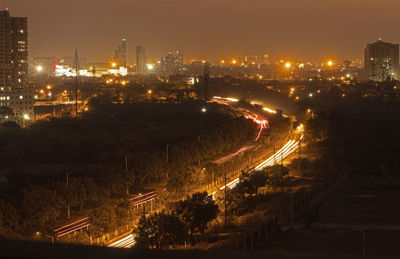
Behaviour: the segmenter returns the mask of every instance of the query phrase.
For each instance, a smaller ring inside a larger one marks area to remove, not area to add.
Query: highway
[[[269,157],[269,158],[262,162],[249,172],[258,171],[260,171],[267,167],[272,166],[278,162],[282,160],[287,158],[299,148],[300,142],[304,136],[303,132],[304,130],[303,125],[301,125],[297,127],[297,128],[292,139],[288,140],[277,152]],[[223,190],[226,188],[232,189],[233,188],[239,183],[239,178],[237,178],[223,186],[219,188],[219,190]],[[210,194],[210,196],[214,196],[217,192],[218,191],[214,191],[214,192]]]
[[[126,236],[125,236],[109,245],[108,246],[108,247],[125,248],[129,248],[135,245],[134,234],[130,234]]]
[[[273,165],[282,160],[287,158],[297,150],[304,135],[304,127],[301,123],[296,129],[290,136],[289,140],[277,151],[267,159],[259,164],[253,169],[250,172],[263,170],[265,168]],[[255,140],[256,141],[258,140],[261,134],[264,129],[268,128],[268,121],[260,116],[256,114],[244,109],[231,106],[229,102],[237,102],[237,99],[231,98],[214,97],[210,102],[216,102],[220,104],[227,105],[234,109],[234,110],[242,112],[246,118],[251,119],[260,126],[260,130]],[[134,246],[135,242],[134,238],[134,234],[129,234],[114,242],[107,246],[109,247],[122,248],[129,248]],[[229,159],[245,151],[248,147],[243,147],[234,153],[213,162],[220,163],[224,161],[224,160]],[[219,192],[227,188],[231,189],[235,187],[239,182],[239,177],[219,188]],[[264,108],[264,110],[271,113],[275,113],[275,111],[268,108]],[[143,198],[143,200],[150,199],[151,195],[150,192],[148,198]],[[213,196],[218,192],[215,191],[209,195]]]
[[[268,120],[265,118],[248,110],[239,107],[235,107],[230,104],[240,101],[234,98],[225,98],[217,96],[215,96],[209,101],[207,102],[212,103],[214,102],[223,105],[229,106],[229,108],[235,111],[240,113],[247,119],[249,119],[256,123],[260,128],[258,133],[257,136],[254,141],[257,142],[259,139],[263,130],[269,128]],[[241,154],[245,151],[249,149],[249,146],[244,146],[237,151],[231,154],[214,161],[212,162],[217,164],[221,164],[230,159],[236,156]],[[273,112],[267,111],[271,113],[275,113],[277,112],[270,110]]]

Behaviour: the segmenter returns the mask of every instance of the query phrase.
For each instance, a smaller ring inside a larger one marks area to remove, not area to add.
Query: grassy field
[[[400,254],[400,213],[399,199],[400,195],[400,179],[396,178],[351,178],[339,188],[320,206],[319,221],[312,224],[311,229],[305,229],[302,222],[297,222],[296,228],[282,233],[276,238],[270,239],[259,246],[260,250],[282,254],[293,254],[315,256],[323,258],[332,256],[336,258],[360,258],[363,254],[363,230],[365,234],[365,253],[368,258],[399,258]]]

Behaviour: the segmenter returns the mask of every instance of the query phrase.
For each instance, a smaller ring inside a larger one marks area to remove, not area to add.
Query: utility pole
[[[301,156],[301,139],[299,139],[299,143],[298,146],[299,144],[298,150],[298,155],[300,160]]]
[[[66,180],[67,196],[67,218],[69,221],[70,217],[70,211],[69,196],[69,173],[66,173]]]
[[[75,115],[77,118],[78,114],[78,94],[79,76],[79,64],[78,51],[79,50],[75,49],[75,69],[76,73],[75,82]]]
[[[167,164],[166,171],[166,177],[167,181],[169,177],[169,171],[168,173],[169,168],[168,164],[169,166],[169,144],[167,144],[166,147],[166,160]]]
[[[125,158],[125,172],[128,173],[128,159],[126,155]]]
[[[250,164],[249,166],[251,169],[252,163],[252,158],[251,154],[249,154],[250,158],[249,159]]]
[[[226,170],[224,173],[224,187],[225,185],[224,192],[224,226],[226,230],[227,227],[227,205],[226,201],[227,197],[227,193],[226,178]]]
[[[295,194],[291,193],[291,223],[293,226],[294,222],[294,195]]]
[[[206,105],[208,98],[208,86],[209,72],[210,74],[209,70],[209,66],[208,62],[205,62],[204,65],[204,83],[205,87],[204,92],[204,102]]]
[[[276,164],[276,144],[274,144],[274,164]]]
[[[125,171],[127,175],[126,191],[127,195],[129,195],[129,186],[128,179],[129,181],[128,176],[128,158],[129,157],[125,156]]]
[[[166,148],[166,162],[169,163],[169,146],[167,143]]]
[[[366,231],[362,229],[362,230],[359,231],[362,233],[362,256],[365,257],[366,257]]]

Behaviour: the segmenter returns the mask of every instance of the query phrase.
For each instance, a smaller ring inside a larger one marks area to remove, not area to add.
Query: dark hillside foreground
[[[96,247],[67,245],[42,243],[7,241],[0,241],[0,257],[8,259],[51,259],[55,258],[60,259],[85,259],[89,258],[104,259],[125,259],[132,258],[157,259],[161,258],[166,259],[187,259],[185,258],[198,259],[202,258],[213,259],[227,258],[234,259],[247,259],[251,258],[258,259],[266,259],[270,258],[287,259],[340,258],[361,258],[356,256],[335,256],[327,254],[311,255],[308,253],[295,252],[291,251],[279,252],[274,253],[270,252],[248,251],[250,252],[220,251],[179,250],[149,250],[123,249]],[[369,257],[367,258],[399,258],[397,257]]]

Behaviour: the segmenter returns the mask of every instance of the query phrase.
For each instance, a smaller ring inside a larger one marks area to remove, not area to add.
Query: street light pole
[[[167,144],[166,147],[166,160],[167,164],[166,169],[166,178],[168,181],[169,175],[168,171],[169,169],[169,144]]]
[[[250,167],[249,165],[250,169],[252,165],[252,156],[253,155],[249,154],[250,156],[249,163],[250,161]]]
[[[169,163],[169,146],[167,143],[166,148],[166,162]]]
[[[301,139],[299,139],[299,143],[298,146],[299,144],[298,152],[299,160],[301,157]]]
[[[125,156],[125,171],[127,175],[128,176],[128,158],[129,157]],[[128,196],[129,194],[129,184],[127,180],[126,187],[126,192]],[[128,181],[128,177],[127,178]]]
[[[66,180],[67,196],[67,218],[69,221],[70,217],[70,211],[69,196],[69,173],[66,173]]]
[[[225,185],[224,192],[224,226],[226,230],[227,226],[227,207],[226,200],[227,196],[226,198],[227,193],[225,192],[227,192],[226,179],[226,170],[224,173],[224,187]]]

